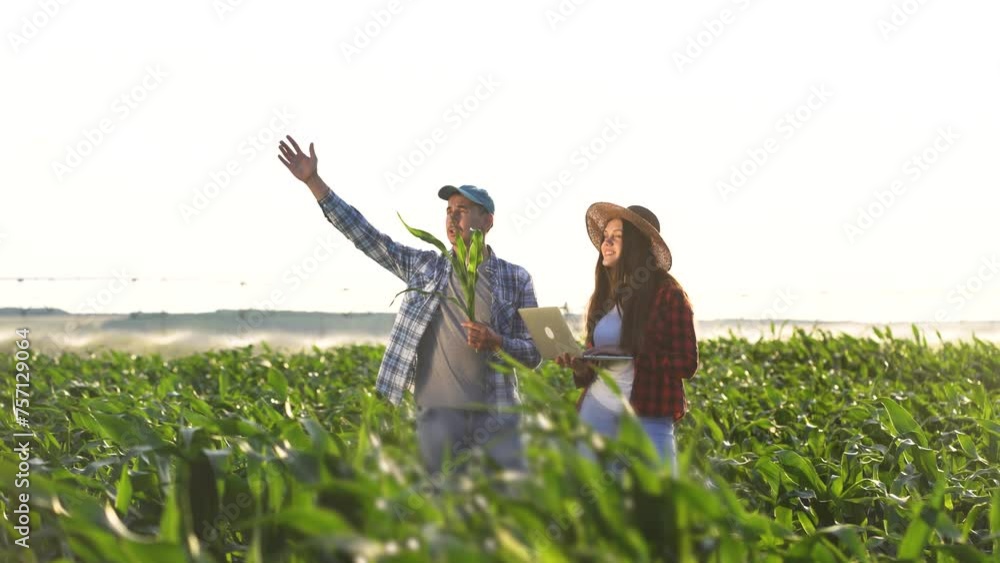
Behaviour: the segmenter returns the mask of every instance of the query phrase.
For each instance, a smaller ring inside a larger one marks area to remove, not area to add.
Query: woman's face
[[[623,224],[621,219],[611,219],[606,225],[603,234],[603,241],[601,247],[601,251],[603,259],[602,265],[607,268],[612,268],[621,258],[623,247],[623,243],[622,239],[623,233]]]

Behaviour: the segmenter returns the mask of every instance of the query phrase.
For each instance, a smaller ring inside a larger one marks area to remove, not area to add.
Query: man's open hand
[[[317,175],[317,169],[318,159],[315,152],[313,143],[310,143],[308,156],[303,153],[294,139],[290,135],[286,137],[291,144],[291,148],[283,139],[279,144],[279,149],[281,153],[278,157],[281,161],[299,181],[307,182]]]

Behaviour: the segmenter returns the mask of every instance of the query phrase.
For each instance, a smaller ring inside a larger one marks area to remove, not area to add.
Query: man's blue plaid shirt
[[[400,403],[405,391],[411,390],[414,383],[418,344],[440,303],[440,296],[452,272],[451,262],[437,251],[417,249],[398,243],[372,226],[357,210],[331,191],[318,202],[327,219],[361,251],[405,282],[408,288],[419,288],[430,293],[426,294],[414,291],[405,294],[391,331],[387,347],[377,376],[376,391],[395,404]],[[490,248],[489,256],[480,267],[492,284],[491,328],[502,338],[502,350],[523,364],[533,368],[540,364],[541,358],[518,312],[519,308],[538,307],[531,278],[525,269],[498,258]],[[516,375],[507,375],[490,368],[486,387],[492,404],[501,408],[520,404]],[[495,353],[492,361],[501,361]]]

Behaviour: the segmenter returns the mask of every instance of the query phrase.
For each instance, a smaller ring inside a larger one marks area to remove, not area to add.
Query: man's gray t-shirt
[[[464,407],[472,403],[486,403],[488,398],[485,386],[488,371],[488,360],[493,353],[486,350],[478,352],[467,344],[467,330],[460,324],[468,320],[467,315],[457,304],[448,299],[442,298],[438,309],[424,333],[418,346],[415,379],[415,399],[418,406],[425,407]],[[480,268],[476,286],[475,314],[478,322],[489,324],[491,319],[492,296],[490,290],[491,284]],[[458,296],[464,303],[464,295],[457,274],[453,271],[444,294],[448,296]]]

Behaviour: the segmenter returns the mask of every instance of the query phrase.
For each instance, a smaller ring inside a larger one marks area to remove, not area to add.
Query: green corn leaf
[[[938,554],[946,554],[959,563],[988,563],[989,559],[982,553],[970,545],[962,544],[948,544],[944,545],[934,545],[930,546],[931,551]]]
[[[159,539],[167,543],[178,544],[184,535],[182,521],[181,509],[178,505],[178,485],[175,481],[170,484],[167,493],[167,497],[164,503],[159,522]]]
[[[471,249],[467,248],[464,239],[460,236],[456,237],[455,254],[452,258],[452,266],[455,274],[458,278],[462,290],[462,295],[456,295],[461,301],[461,308],[470,319],[474,321],[474,295],[469,292],[470,287],[469,274],[467,265]],[[474,280],[471,286],[474,287]]]
[[[919,560],[930,539],[931,534],[937,521],[938,512],[942,509],[943,499],[946,483],[945,479],[941,479],[936,482],[934,490],[928,499],[914,508],[911,521],[900,544],[898,558],[904,560]]]
[[[412,288],[406,288],[397,293],[390,304],[390,307],[394,303],[395,299],[401,295],[405,293],[411,292],[415,292],[419,293],[423,295],[436,295],[443,298],[447,298],[444,294],[440,292],[430,291],[424,290],[420,288],[410,287]]]
[[[990,523],[991,535],[994,539],[993,544],[994,553],[1000,553],[1000,489],[995,489],[992,493],[992,499],[990,513]]]
[[[906,409],[891,399],[883,398],[881,402],[885,408],[897,433],[897,437],[908,435],[914,436],[919,446],[914,452],[916,463],[921,472],[930,480],[936,480],[940,473],[934,452],[929,449],[926,435],[920,426]]]
[[[288,393],[288,384],[287,379],[283,373],[271,367],[268,371],[268,383],[270,387],[276,391],[279,397],[283,399],[287,397]]]
[[[725,440],[725,435],[723,431],[716,421],[711,418],[700,413],[695,413],[696,418],[711,437],[715,445],[721,445]]]
[[[145,561],[161,563],[183,563],[191,560],[182,546],[163,543],[145,543],[127,539],[120,539],[119,543],[124,555],[124,560],[133,561]],[[203,552],[202,557],[194,560],[201,562],[208,560]],[[102,557],[107,558],[108,553],[102,553]]]
[[[485,233],[479,231],[475,231],[474,236],[476,241],[479,249],[477,256],[476,265],[477,269],[486,260],[487,254],[487,249],[485,241]]]
[[[464,309],[467,315],[472,322],[475,322],[475,294],[476,276],[474,275],[467,276],[463,286],[465,308]]]
[[[96,412],[92,414],[102,432],[104,437],[124,448],[130,448],[139,446],[152,449],[162,448],[168,445],[145,421],[136,420],[134,417],[120,416]]]
[[[962,434],[958,434],[956,438],[963,453],[971,459],[978,459],[979,455],[974,442],[968,435]]]
[[[462,236],[456,236],[455,253],[455,257],[458,260],[453,260],[453,266],[460,279],[464,281],[469,255],[469,251]]]
[[[804,532],[808,535],[814,535],[816,531],[814,524],[807,513],[802,511],[798,511],[800,512],[796,512],[797,519],[801,526]]]
[[[218,374],[219,394],[220,398],[225,398],[228,392],[230,385],[230,377],[228,373],[223,371]]]
[[[353,460],[354,464],[360,467],[363,463],[369,448],[369,440],[368,429],[366,425],[361,425],[357,434]]]
[[[399,213],[396,214],[409,232],[418,238],[437,247],[443,254],[447,254],[447,250],[444,244],[438,239],[428,232],[418,229],[410,227],[405,221]]]
[[[127,514],[128,507],[133,495],[133,488],[131,479],[129,473],[129,467],[126,465],[122,465],[121,472],[117,485],[115,504],[115,508],[119,514],[123,515]],[[134,466],[138,458],[135,458],[133,464]]]
[[[448,299],[455,303],[465,312],[471,322],[476,322],[474,308],[467,307],[467,302],[459,299],[455,297],[448,297]]]
[[[405,288],[394,295],[392,300],[389,305],[391,307],[397,298],[401,295],[405,293],[411,292],[417,292],[423,294],[431,294],[434,292],[430,292],[417,288]]]
[[[475,321],[475,288],[478,281],[478,269],[484,258],[484,232],[475,229],[472,234],[471,247],[469,254],[469,262],[467,266],[466,295],[470,320]]]
[[[979,423],[983,430],[996,436],[1000,436],[1000,423],[992,420],[978,418],[974,419]]]
[[[462,287],[462,294],[456,302],[472,322],[476,322],[475,307],[475,288],[478,277],[478,268],[483,260],[484,232],[477,230],[473,231],[472,239],[467,246],[462,236],[457,237],[454,254],[450,254],[444,244],[438,239],[429,233],[409,226],[398,212],[397,214],[401,221],[411,234],[424,241],[435,245],[441,252],[450,261]],[[407,291],[422,291],[415,288],[409,288],[396,294],[397,296]]]
[[[774,513],[775,521],[789,529],[793,528],[793,512],[791,508],[780,506],[775,506]]]
[[[970,533],[972,530],[981,513],[989,507],[986,503],[981,503],[971,508],[966,516],[962,529],[962,541],[967,541]]]
[[[891,399],[887,398],[882,398],[881,402],[889,415],[893,425],[896,430],[900,435],[909,434],[914,434],[919,444],[926,448],[928,444],[927,439],[922,429],[909,412],[903,407]]]
[[[843,548],[848,551],[855,561],[869,561],[871,560],[863,542],[859,536],[857,527],[849,525],[836,525],[817,530],[817,533],[836,537]]]
[[[483,250],[484,238],[483,231],[475,230],[472,232],[471,247],[469,253],[469,260],[467,265],[468,271],[471,276],[475,276],[478,272],[478,269],[483,260],[484,248]]]
[[[338,513],[330,510],[305,506],[298,506],[275,512],[254,520],[253,524],[274,524],[296,530],[303,534],[315,536],[337,532],[346,532],[351,530],[351,525]]]
[[[761,457],[755,465],[755,469],[768,486],[771,492],[773,499],[776,499],[780,490],[781,478],[781,469],[767,457]]]
[[[797,477],[805,481],[805,484],[809,486],[815,491],[826,493],[826,486],[819,477],[812,463],[794,451],[786,450],[778,454],[779,462],[789,470]]]
[[[476,322],[475,309],[475,285],[473,284],[468,285],[464,288],[465,294],[465,304],[464,309],[470,321]]]

